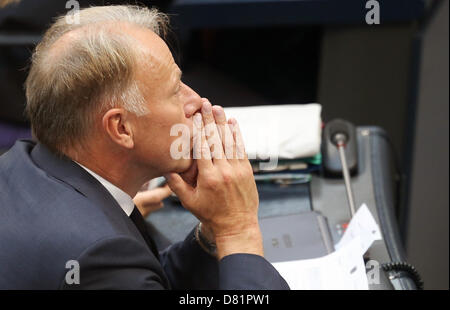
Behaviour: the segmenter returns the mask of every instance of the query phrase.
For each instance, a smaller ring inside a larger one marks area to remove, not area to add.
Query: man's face
[[[169,172],[182,172],[187,170],[192,163],[192,155],[187,159],[174,159],[171,155],[171,144],[180,137],[170,135],[171,128],[177,124],[182,124],[188,127],[192,138],[192,112],[186,117],[185,110],[195,111],[201,107],[202,99],[198,94],[181,81],[181,71],[175,62],[169,49],[163,40],[150,30],[142,29],[136,29],[133,35],[148,48],[149,60],[142,59],[143,65],[138,68],[138,80],[144,86],[142,91],[147,102],[148,114],[140,117],[136,117],[134,138],[135,144],[134,152],[137,161],[152,170],[161,174]],[[192,148],[192,143],[188,143],[190,147],[184,150],[190,153]]]

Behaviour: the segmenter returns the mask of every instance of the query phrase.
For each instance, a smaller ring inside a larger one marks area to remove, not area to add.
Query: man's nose
[[[185,96],[184,111],[187,118],[191,117],[196,112],[201,109],[202,103],[203,101],[201,97],[193,90],[188,86],[185,83],[183,86],[184,88]]]

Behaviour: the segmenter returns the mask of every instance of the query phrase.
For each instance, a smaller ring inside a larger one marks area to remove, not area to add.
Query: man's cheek
[[[190,154],[192,147],[192,140],[191,129],[185,124],[180,123],[172,126],[170,133],[170,154],[171,158],[176,160],[183,159],[187,159],[191,158]]]

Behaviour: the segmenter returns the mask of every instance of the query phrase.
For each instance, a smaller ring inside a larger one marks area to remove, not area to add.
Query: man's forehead
[[[154,32],[149,29],[135,26],[137,27],[130,27],[124,30],[126,32],[136,40],[137,40],[137,44],[140,44],[140,48],[143,48],[144,53],[153,58],[160,61],[167,62],[168,65],[171,65],[174,61],[170,50],[164,40],[160,37]]]

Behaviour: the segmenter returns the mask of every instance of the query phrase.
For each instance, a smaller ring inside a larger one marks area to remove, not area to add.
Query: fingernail
[[[213,111],[216,116],[221,118],[225,116],[225,114],[223,108],[221,106],[215,105],[217,106],[213,106]]]
[[[206,102],[203,102],[202,108],[202,112],[207,113],[211,113],[212,109],[211,103],[208,102],[208,101],[204,101]]]

